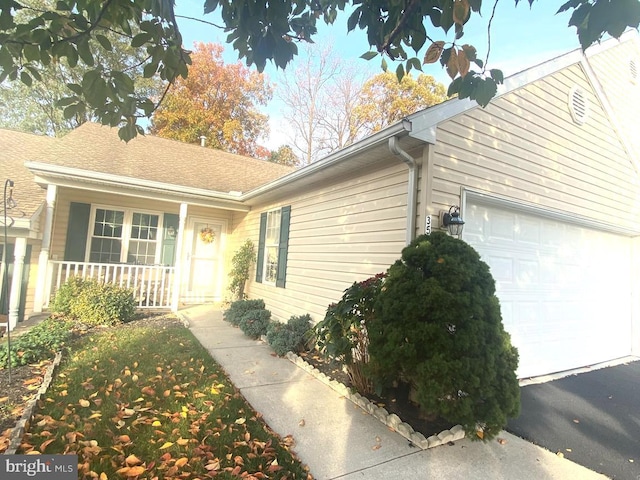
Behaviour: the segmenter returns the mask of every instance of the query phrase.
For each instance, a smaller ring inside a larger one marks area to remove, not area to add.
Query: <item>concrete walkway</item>
[[[227,373],[231,380],[256,411],[260,412],[269,426],[281,436],[292,435],[295,441],[293,449],[303,463],[308,465],[313,476],[318,480],[343,479],[391,480],[412,478],[419,479],[524,479],[528,480],[557,479],[604,479],[605,477],[505,432],[499,436],[507,442],[502,445],[496,441],[485,443],[463,439],[450,446],[446,445],[423,451],[410,445],[406,439],[393,431],[327,386],[286,359],[275,357],[269,346],[260,341],[251,340],[240,331],[222,320],[222,312],[210,306],[199,306],[180,311],[181,316],[186,319],[193,334]]]

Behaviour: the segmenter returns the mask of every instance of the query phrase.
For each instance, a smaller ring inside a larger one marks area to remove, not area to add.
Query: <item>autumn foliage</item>
[[[192,62],[188,78],[178,78],[152,118],[151,133],[159,136],[189,143],[200,143],[200,136],[206,137],[205,146],[239,154],[258,157],[262,154],[257,142],[268,134],[268,117],[259,112],[259,105],[266,105],[272,96],[272,88],[265,76],[249,69],[240,63],[225,64],[222,57],[223,48],[220,44],[204,43],[197,43],[191,56]]]

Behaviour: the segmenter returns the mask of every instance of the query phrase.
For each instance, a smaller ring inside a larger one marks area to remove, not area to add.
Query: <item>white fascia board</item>
[[[237,193],[233,194],[213,191],[205,189],[190,187],[117,175],[37,162],[25,162],[25,166],[35,175],[37,183],[45,184],[54,183],[62,187],[79,188],[79,184],[85,183],[99,186],[99,190],[107,193],[122,194],[124,189],[128,190],[126,194],[137,197],[161,200],[178,203],[183,202],[238,211],[248,212],[251,208],[242,204],[242,195]]]
[[[326,169],[345,161],[354,156],[383,142],[386,143],[391,137],[408,133],[413,129],[412,123],[405,119],[380,131],[364,139],[334,153],[320,160],[292,172],[271,182],[256,188],[246,193],[241,196],[242,201],[248,200],[286,185],[306,178],[318,172]]]
[[[441,123],[474,108],[481,108],[476,102],[468,99],[461,100],[454,98],[443,103],[416,113],[407,117],[413,126],[409,136],[422,140],[431,144],[435,144],[437,140],[437,126]],[[506,78],[503,84],[498,86],[498,90],[495,99],[556,72],[570,65],[580,62],[583,57],[581,50],[575,50]]]

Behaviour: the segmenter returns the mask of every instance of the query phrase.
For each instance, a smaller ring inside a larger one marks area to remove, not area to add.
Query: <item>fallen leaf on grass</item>
[[[176,460],[175,465],[176,467],[180,468],[182,467],[188,463],[188,458],[184,457],[179,458],[181,459]]]
[[[172,446],[173,444],[173,442],[166,442],[160,447],[161,451],[162,449],[166,449]]]
[[[79,402],[80,406],[84,407],[88,407],[90,406],[90,402],[89,401],[84,399],[80,399]]]

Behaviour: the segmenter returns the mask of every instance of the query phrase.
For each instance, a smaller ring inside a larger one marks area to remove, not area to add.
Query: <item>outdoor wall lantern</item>
[[[451,206],[448,212],[444,211],[441,211],[441,225],[447,228],[450,234],[454,236],[458,236],[462,233],[465,221],[460,217],[460,206]]]

